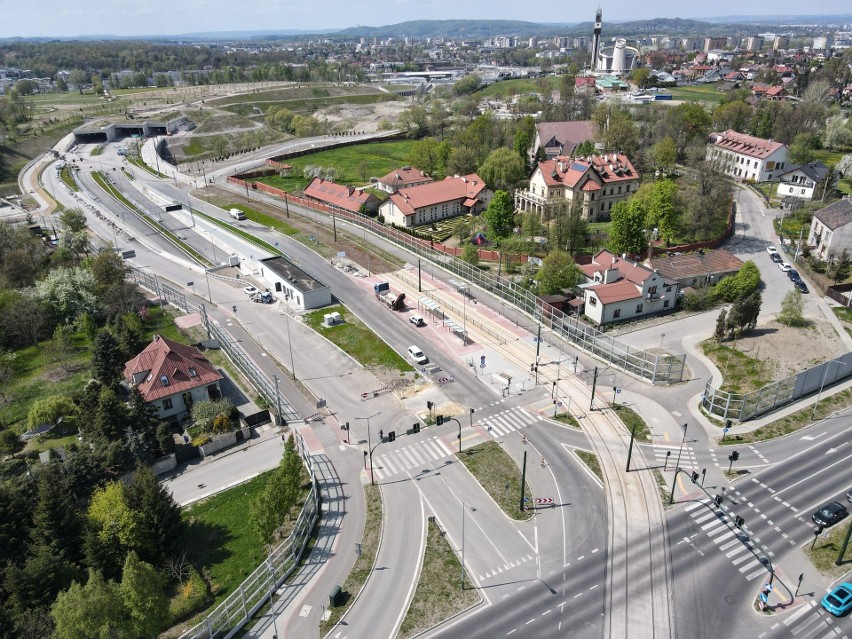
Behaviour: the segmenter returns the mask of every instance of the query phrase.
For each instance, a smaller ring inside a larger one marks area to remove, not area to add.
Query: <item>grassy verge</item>
[[[586,451],[575,449],[575,453],[586,466],[603,482],[603,475],[598,460],[597,456],[593,453]]]
[[[344,351],[365,367],[381,367],[399,370],[401,373],[413,371],[413,367],[342,305],[326,308],[305,315],[306,324],[325,337]],[[323,315],[336,311],[340,313],[343,319],[343,323],[332,327],[322,327]]]
[[[834,564],[838,557],[850,523],[846,520],[839,525],[836,525],[829,530],[829,535],[827,539],[818,538],[812,550],[810,544],[804,545],[804,552],[813,564],[828,581],[833,581],[847,574],[852,568],[852,542],[847,548],[839,567]]]
[[[356,595],[360,592],[373,570],[373,565],[378,551],[382,525],[382,503],[380,490],[377,486],[365,485],[366,512],[364,532],[360,544],[361,548],[354,565],[342,587],[344,602],[341,606],[329,608],[329,618],[320,624],[320,635],[323,636],[336,625],[352,604]]]
[[[581,425],[576,418],[566,413],[562,413],[557,415],[554,419],[559,422],[567,425],[573,428],[580,430],[582,429]]]
[[[428,527],[428,534],[421,572],[416,590],[406,615],[400,627],[398,636],[402,639],[414,637],[444,620],[480,602],[481,598],[476,589],[467,585],[463,589],[460,582],[462,566],[437,522],[429,522]]]
[[[177,247],[187,255],[203,266],[211,266],[210,261],[197,251],[181,240],[172,232],[162,225],[158,223],[149,216],[139,212],[135,206],[118,190],[109,183],[100,172],[93,172],[92,175],[94,179],[98,184],[106,193],[119,201],[131,210],[134,214],[170,240]]]
[[[649,428],[643,418],[630,408],[624,405],[616,404],[609,404],[610,408],[615,412],[631,433],[635,426],[635,437],[636,441],[647,443],[651,441]]]
[[[695,101],[702,101],[716,103],[721,103],[725,94],[717,89],[715,84],[700,85],[667,88],[666,92],[671,93],[674,100]]]
[[[653,469],[654,476],[658,489],[662,505],[665,508],[669,507],[669,497],[670,493],[662,473],[659,469]]]
[[[168,176],[157,171],[142,161],[141,157],[135,156],[127,156],[127,160],[132,164],[137,167],[148,172],[156,177],[164,179],[168,179]]]
[[[230,210],[232,208],[238,208],[242,210],[250,220],[271,227],[288,236],[293,236],[301,233],[298,229],[275,217],[259,211],[242,203],[227,202],[222,208]]]
[[[98,156],[102,154],[104,150],[104,145],[96,145],[98,146],[94,147],[90,153],[90,156]]]
[[[720,390],[732,393],[743,394],[759,389],[772,381],[771,377],[766,370],[768,365],[765,361],[752,358],[738,350],[718,343],[713,339],[702,342],[700,345],[704,353],[717,367],[724,374],[724,382]]]
[[[65,165],[60,172],[60,178],[71,190],[75,192],[79,192],[79,188],[76,183],[74,179],[70,169]]]
[[[530,518],[529,512],[520,512],[519,507],[521,484],[520,478],[521,470],[508,454],[495,442],[487,442],[457,453],[457,456],[492,498],[509,517],[518,520],[526,520]],[[528,503],[534,503],[534,495],[527,484],[524,493],[528,499]]]
[[[817,407],[815,418],[812,420],[813,406],[808,406],[766,425],[746,433],[727,436],[724,442],[718,441],[722,445],[732,445],[764,441],[793,433],[827,417],[835,412],[852,406],[852,389],[846,389],[830,396],[821,398]]]

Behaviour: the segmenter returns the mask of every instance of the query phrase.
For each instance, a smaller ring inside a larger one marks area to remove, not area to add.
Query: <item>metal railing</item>
[[[179,639],[228,639],[240,630],[270,599],[281,585],[297,567],[309,540],[310,535],[319,515],[319,487],[316,478],[314,464],[301,436],[294,432],[298,450],[310,474],[311,488],[291,535],[270,553],[266,559],[246,578],[234,592],[207,614],[203,620],[181,635]]]

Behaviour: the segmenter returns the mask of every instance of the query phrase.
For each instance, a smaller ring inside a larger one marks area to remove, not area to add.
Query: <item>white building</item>
[[[284,257],[278,256],[259,260],[261,278],[268,282],[279,297],[283,296],[290,305],[304,310],[323,307],[331,304],[331,295],[329,287],[315,279]]]
[[[813,199],[817,186],[823,184],[830,171],[822,162],[817,161],[804,165],[792,167],[778,175],[779,183],[777,189],[777,195],[782,198],[791,197],[808,200]],[[827,188],[830,185],[823,185]]]
[[[808,244],[819,259],[826,261],[831,257],[838,257],[844,249],[852,253],[852,201],[847,195],[843,199],[819,210],[814,214],[808,238]]]
[[[448,177],[443,180],[403,189],[391,195],[379,208],[379,212],[386,223],[401,227],[409,228],[469,213],[477,214],[486,209],[494,193],[477,174],[471,174],[466,176],[458,176]]]
[[[763,182],[773,180],[785,167],[788,156],[788,148],[784,144],[744,134],[731,130],[718,133],[712,133],[709,137],[709,142],[706,156],[708,160],[718,161],[727,174],[741,181]]]

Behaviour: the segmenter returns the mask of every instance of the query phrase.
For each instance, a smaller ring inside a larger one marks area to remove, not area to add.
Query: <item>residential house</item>
[[[592,120],[581,121],[538,123],[536,127],[536,134],[530,154],[531,158],[543,157],[549,159],[562,155],[572,156],[577,146],[584,142],[593,140],[595,136],[595,126]]]
[[[195,402],[221,399],[220,381],[224,378],[197,348],[181,344],[156,335],[154,339],[142,352],[125,364],[123,375],[128,384],[137,388],[146,402],[157,410],[158,417],[163,420],[179,420],[188,414]]]
[[[485,209],[493,196],[493,190],[488,187],[478,175],[471,174],[466,176],[452,176],[442,180],[403,189],[391,195],[379,208],[379,212],[386,223],[402,227],[409,228],[469,213],[477,214]]]
[[[765,98],[772,100],[784,100],[787,96],[787,92],[784,86],[780,85],[775,85],[777,86],[772,86],[766,90],[765,95],[764,93]]]
[[[808,238],[808,245],[812,247],[812,251],[820,260],[827,261],[833,256],[838,256],[844,249],[852,253],[852,199],[845,195],[844,198],[825,207],[814,213]]]
[[[421,171],[410,166],[405,166],[390,172],[377,180],[375,184],[376,187],[388,193],[394,193],[401,189],[428,183],[433,182],[433,178],[427,175]]]
[[[650,267],[664,277],[677,282],[680,288],[701,288],[714,285],[724,277],[736,274],[745,263],[725,249],[701,250],[694,253],[682,254],[670,254],[650,260]]]
[[[377,210],[380,200],[374,195],[350,186],[343,185],[317,177],[316,176],[304,190],[305,197],[355,213],[364,211],[373,212]]]
[[[777,196],[782,197],[792,197],[809,200],[813,199],[816,187],[823,183],[829,173],[828,167],[818,160],[804,165],[791,167],[777,176],[780,181],[777,188]]]
[[[596,156],[576,158],[561,156],[539,163],[530,179],[529,190],[519,189],[514,192],[515,208],[523,212],[534,211],[542,215],[548,205],[565,201],[581,203],[584,218],[592,221],[607,219],[614,204],[627,198],[639,188],[639,174],[624,154],[609,153]]]
[[[739,180],[759,182],[771,181],[786,165],[788,154],[788,147],[781,143],[744,134],[731,130],[718,133],[712,133],[709,137],[709,142],[706,156],[708,160],[715,160],[721,163],[724,171],[729,175]]]
[[[581,286],[584,297],[584,314],[599,325],[632,319],[661,312],[675,310],[678,288],[677,282],[640,263],[629,260],[624,257],[618,257],[603,249],[594,257],[592,263],[579,266],[589,282]]]

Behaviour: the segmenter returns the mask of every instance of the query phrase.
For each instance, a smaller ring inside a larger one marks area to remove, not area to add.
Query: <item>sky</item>
[[[594,17],[594,3],[581,11],[564,3],[562,9],[535,15],[524,10],[532,5],[514,0],[383,0],[175,0],[34,0],[35,6],[20,0],[0,0],[0,37],[71,37],[94,34],[128,36],[207,32],[294,29],[331,31],[359,25],[380,26],[421,19],[497,19],[568,23],[591,21]],[[601,1],[605,26],[607,19],[620,21],[660,18],[701,18],[732,15],[795,15],[810,11],[822,14],[848,14],[852,8],[847,0],[822,0],[817,4],[803,4],[798,0],[716,0],[711,3],[685,3],[680,0],[654,0],[647,2],[632,0]]]

